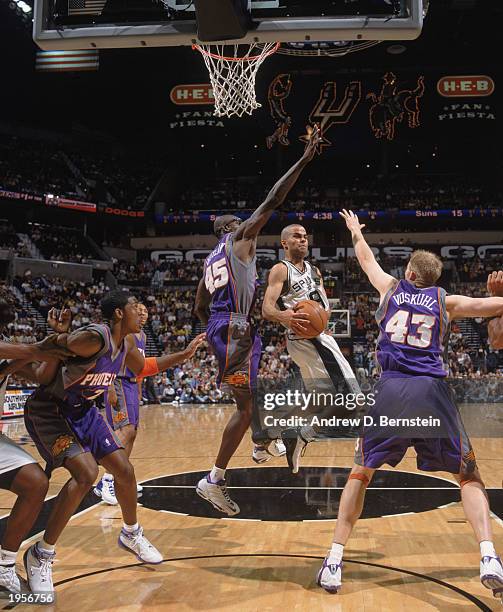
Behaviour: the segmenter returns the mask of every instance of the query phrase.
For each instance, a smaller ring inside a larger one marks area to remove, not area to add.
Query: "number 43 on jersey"
[[[413,314],[404,310],[398,310],[389,320],[386,325],[385,331],[391,334],[390,341],[419,348],[427,348],[430,346],[432,337],[432,330],[436,320],[435,316],[418,313]],[[409,332],[411,326],[417,326],[415,333]]]

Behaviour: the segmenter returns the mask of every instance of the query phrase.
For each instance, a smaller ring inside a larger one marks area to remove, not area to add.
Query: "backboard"
[[[33,40],[43,49],[65,50],[69,49],[176,46],[197,44],[197,25],[193,3],[188,0],[35,0]],[[422,30],[424,0],[248,0],[253,24],[244,38],[225,43],[280,42],[375,40],[404,40],[417,38]]]

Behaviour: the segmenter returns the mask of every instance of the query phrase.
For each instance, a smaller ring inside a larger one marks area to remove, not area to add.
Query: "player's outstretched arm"
[[[194,311],[196,315],[203,324],[207,325],[209,317],[209,305],[211,300],[211,296],[205,284],[205,279],[201,278],[197,289],[195,301]]]
[[[503,316],[503,297],[474,298],[458,295],[450,295],[445,298],[446,304],[446,308],[449,314],[450,319],[468,318],[483,317],[481,318],[495,317],[499,317]]]
[[[196,336],[187,346],[184,350],[175,353],[162,355],[156,358],[159,372],[162,372],[174,366],[182,363],[191,358],[206,339],[206,335],[203,333]]]
[[[5,359],[23,360],[27,363],[33,361],[43,361],[41,360],[70,356],[71,354],[68,350],[57,343],[57,334],[52,334],[41,341],[33,344],[12,343],[5,341],[0,341],[0,358]]]
[[[67,309],[59,310],[52,308],[48,314],[47,322],[49,327],[58,333],[47,337],[39,343],[26,345],[22,344],[12,345],[7,342],[0,342],[4,350],[0,349],[0,357],[9,359],[6,354],[10,348],[21,349],[21,355],[26,353],[26,357],[21,357],[8,362],[4,362],[0,371],[0,376],[6,376],[15,373],[33,382],[40,384],[48,384],[55,378],[61,359],[73,355],[67,348],[62,348],[57,342],[60,334],[66,335],[71,323],[71,311]]]
[[[503,317],[499,317],[490,321],[488,325],[488,335],[490,344],[495,350],[503,349]],[[503,297],[503,271],[495,271],[488,275],[487,285],[487,289],[490,295]]]
[[[206,336],[204,333],[195,337],[184,350],[174,353],[162,355],[158,357],[147,357],[146,359],[133,343],[130,345],[128,353],[126,357],[126,366],[131,369],[137,378],[144,378],[162,372],[191,358],[205,340]],[[126,337],[126,342],[130,339]]]
[[[288,274],[285,265],[280,263],[273,266],[269,273],[267,284],[262,307],[262,314],[265,319],[277,322],[291,329],[295,333],[303,334],[307,329],[303,323],[309,322],[309,318],[301,312],[295,312],[293,309],[281,310],[277,307],[277,302],[281,294],[284,283],[287,281]]]
[[[245,240],[254,240],[268,221],[273,213],[283,202],[297,181],[303,170],[315,156],[320,139],[321,138],[319,129],[316,125],[311,134],[302,157],[282,176],[272,188],[268,194],[265,200],[254,212],[251,217],[242,223],[234,234],[234,241]]]
[[[366,225],[360,223],[358,217],[352,212],[344,209],[339,213],[346,223],[348,229],[350,230],[355,254],[362,269],[367,276],[370,282],[380,294],[382,298],[393,285],[397,281],[394,277],[385,272],[378,263],[371,249],[363,237],[362,230]]]

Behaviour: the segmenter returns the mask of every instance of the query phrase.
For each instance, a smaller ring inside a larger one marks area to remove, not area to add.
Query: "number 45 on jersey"
[[[221,258],[207,266],[205,276],[205,285],[209,293],[213,294],[215,290],[227,284],[229,279],[227,267],[225,258]]]

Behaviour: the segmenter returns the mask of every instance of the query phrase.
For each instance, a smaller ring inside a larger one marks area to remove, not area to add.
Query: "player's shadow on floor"
[[[483,588],[484,593],[480,595],[474,593],[474,578],[478,582],[479,575],[476,568],[463,570],[459,569],[439,570],[435,568],[423,568],[424,578],[403,574],[381,580],[374,580],[374,585],[381,588],[401,591],[404,587],[414,585],[421,585],[422,591],[419,600],[423,601],[427,600],[439,610],[456,612],[462,606],[472,609],[474,605],[469,599],[444,586],[439,585],[428,578],[433,578],[452,585],[454,582],[456,587],[480,600],[494,610],[499,608],[498,600],[492,597],[491,591]],[[452,605],[446,601],[446,597],[455,598],[460,602]],[[407,595],[411,595],[409,589]]]
[[[77,572],[84,572],[89,569],[88,554],[95,560],[91,566],[96,569],[103,569],[119,565],[125,565],[131,562],[134,557],[118,546],[117,540],[122,524],[122,520],[119,516],[119,520],[113,520],[112,526],[101,532],[97,531],[96,525],[85,526],[69,525],[65,530],[64,537],[58,549],[61,558],[65,559],[66,552],[63,547],[70,549],[74,547],[76,542],[81,542],[86,554],[86,561],[81,563],[72,562],[76,558],[72,556],[70,561],[64,561],[65,570],[71,570]],[[158,548],[165,559],[172,558],[197,556],[201,551],[201,547],[196,544],[204,542],[205,550],[212,550],[212,544],[218,545],[219,554],[232,554],[242,550],[242,542],[233,541],[228,538],[225,524],[217,523],[199,527],[169,528],[148,528],[144,533],[154,545]],[[72,544],[66,544],[67,537]]]
[[[362,564],[353,564],[349,561],[345,565],[343,594],[348,596],[359,592],[363,589],[370,590],[377,588],[385,590],[389,589],[399,592],[407,588],[407,596],[417,599],[418,603],[427,601],[443,612],[454,612],[465,607],[473,608],[473,602],[446,586],[430,581],[429,576],[448,584],[452,580],[466,582],[466,587],[460,589],[472,594],[469,581],[478,575],[476,570],[444,570],[440,571],[436,568],[427,569],[423,577],[397,573],[392,569],[366,566]],[[256,581],[264,588],[277,583],[294,583],[308,591],[324,593],[316,583],[316,577],[323,559],[316,560],[297,558],[299,565],[292,565],[293,559],[283,558],[286,566],[270,565],[263,567],[251,567],[248,561],[238,567],[225,565],[211,565],[200,567],[205,571],[227,576],[234,579]],[[488,592],[483,602],[490,606],[494,601]],[[446,598],[455,598],[456,603],[449,604]],[[418,585],[417,595],[414,592],[413,585]]]
[[[231,564],[220,558],[176,560],[154,567],[141,566],[116,569],[97,576],[83,576],[56,583],[60,606],[84,598],[88,590],[90,598],[96,590],[97,584],[107,580],[108,594],[106,598],[92,598],[94,612],[108,609],[111,598],[118,605],[130,604],[132,578],[135,585],[135,602],[141,604],[142,610],[151,607],[169,609],[180,604],[180,587],[186,590],[187,570],[189,574],[206,572],[231,579],[204,581],[215,594],[210,598],[182,601],[187,608],[197,610],[217,610],[227,606],[251,610],[254,598],[275,595],[287,585],[297,585],[329,602],[333,596],[325,592],[316,585],[316,575],[323,559],[311,559],[288,557],[268,558],[266,566],[256,567],[264,557],[258,556],[255,560],[247,557],[234,557]],[[343,593],[347,601],[352,594],[360,595],[362,590],[370,592],[376,588],[384,593],[390,590],[399,594],[405,591],[408,599],[415,599],[419,605],[426,603],[444,612],[457,612],[463,609],[473,609],[473,603],[451,590],[428,580],[428,575],[449,583],[449,578],[467,577],[467,589],[469,579],[475,576],[476,572],[451,570],[441,571],[433,568],[424,578],[402,574],[396,577],[389,576],[394,570],[347,563]],[[489,596],[483,600],[489,606],[495,602]],[[239,584],[239,588],[229,589],[229,582]],[[128,571],[128,581],[120,576],[123,571]],[[419,585],[415,593],[414,584]]]

